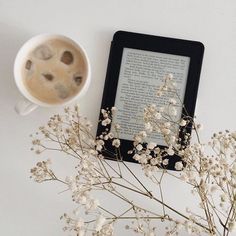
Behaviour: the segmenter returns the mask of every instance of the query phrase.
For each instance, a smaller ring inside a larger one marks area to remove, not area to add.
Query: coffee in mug
[[[40,35],[33,38],[26,43],[19,52],[16,58],[14,71],[16,84],[26,98],[34,104],[44,106],[54,106],[68,103],[78,97],[88,87],[88,83],[90,79],[90,71],[88,59],[83,49],[76,43],[67,37],[60,35]],[[21,110],[20,106],[16,106],[17,111]]]
[[[69,100],[76,95],[83,86],[86,75],[86,65],[80,52],[76,47],[68,42],[61,39],[50,39],[32,49],[25,58],[24,65],[22,68],[22,76],[25,87],[32,96],[43,102],[51,104],[59,104]]]

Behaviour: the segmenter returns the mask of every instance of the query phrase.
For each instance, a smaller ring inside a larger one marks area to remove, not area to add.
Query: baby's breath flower
[[[97,209],[97,208],[100,204],[98,199],[89,199],[91,200],[87,201],[86,205],[86,209],[89,210],[93,210]]]
[[[92,124],[88,119],[85,123],[85,126],[89,129],[91,129],[93,125]]]
[[[177,101],[173,98],[170,98],[169,101],[170,104],[175,105],[176,105]]]
[[[138,144],[136,147],[137,150],[140,151],[144,148],[143,147],[141,144]]]
[[[166,150],[168,155],[171,156],[173,156],[175,153],[172,146],[171,146]]]
[[[120,125],[119,124],[115,124],[114,127],[117,131],[118,130],[120,129]]]
[[[171,106],[170,108],[169,106],[169,114],[172,116],[176,116],[177,114],[177,109],[175,107]]]
[[[150,107],[150,111],[155,112],[156,110],[156,104],[151,104]]]
[[[100,139],[96,141],[96,149],[97,151],[101,151],[102,150],[105,143],[104,142],[102,139]]]
[[[165,128],[170,128],[171,127],[171,123],[169,122],[165,122],[164,125]]]
[[[168,80],[173,80],[173,74],[169,73],[166,77],[165,79]]]
[[[82,228],[84,225],[84,220],[81,218],[79,218],[76,223],[76,228]]]
[[[160,112],[158,110],[154,115],[154,117],[158,120],[162,118],[162,116]]]
[[[179,162],[176,162],[175,165],[175,170],[178,170],[179,171],[183,169],[183,164],[180,160]]]
[[[117,108],[116,107],[112,107],[111,110],[114,114],[117,110]]]
[[[201,124],[196,124],[196,130],[202,130],[203,129],[203,125]]]
[[[114,134],[112,132],[108,133],[108,135],[109,139],[113,139],[114,138]]]
[[[112,141],[112,145],[116,147],[117,148],[121,147],[120,146],[120,140],[119,139],[115,139]]]
[[[186,120],[182,119],[181,120],[179,124],[181,126],[186,126],[187,123]]]
[[[143,138],[139,135],[135,135],[134,137],[134,141],[137,143],[139,143],[143,141]]]
[[[160,90],[157,90],[156,95],[157,97],[161,97],[163,94],[164,93]]]
[[[32,144],[35,145],[40,145],[41,143],[39,139],[34,139],[33,141],[32,139]]]
[[[152,142],[150,142],[149,144],[148,142],[147,148],[151,150],[152,150],[156,147],[156,143]]]
[[[153,129],[151,125],[150,122],[146,122],[148,123],[145,123],[145,130],[149,133],[150,133],[154,130]]]
[[[100,215],[99,216],[96,221],[96,225],[95,230],[98,232],[101,230],[106,221],[106,218],[104,216]]]
[[[32,178],[37,182],[39,183],[49,179],[53,179],[54,177],[52,170],[49,167],[49,166],[51,163],[51,161],[49,160],[46,161],[38,162],[35,167],[31,169],[31,178]]]
[[[109,125],[111,122],[112,121],[108,118],[107,118],[102,121],[102,125],[105,126]]]
[[[101,231],[96,234],[99,236],[113,236],[114,234],[114,230],[113,223],[108,223],[110,224],[105,224],[103,225],[101,230],[99,230]]]
[[[36,149],[35,152],[37,154],[41,154],[42,151],[38,149]]]
[[[138,161],[142,158],[141,157],[139,154],[135,154],[133,157],[134,160]]]
[[[171,130],[167,128],[164,128],[161,130],[164,135],[167,135],[171,133]]]
[[[159,154],[161,151],[162,150],[158,147],[157,146],[154,150],[155,155],[156,154]]]
[[[167,158],[163,160],[162,163],[164,166],[168,165],[169,163],[169,158],[168,160]]]
[[[139,136],[143,139],[147,137],[147,133],[144,131],[140,131],[139,134]]]

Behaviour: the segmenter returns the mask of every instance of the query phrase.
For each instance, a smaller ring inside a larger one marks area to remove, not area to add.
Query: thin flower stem
[[[116,215],[111,212],[110,211],[106,209],[101,206],[98,206],[98,208],[106,212],[114,217],[116,217]]]
[[[227,236],[227,234],[229,231],[228,227],[227,227],[229,219],[230,219],[230,216],[233,209],[233,205],[231,205],[231,207],[229,211],[228,216],[224,225],[224,227],[223,236]]]
[[[162,203],[165,203],[164,202],[163,194],[161,185],[160,184],[158,185],[159,187],[161,198]],[[166,215],[165,208],[164,204],[162,204],[163,213],[165,216],[165,213]]]
[[[150,197],[153,195],[151,193],[144,185],[137,177],[126,164],[125,162],[122,162],[123,164],[131,174],[139,183],[145,190]]]
[[[119,217],[109,218],[105,218],[108,220],[115,220],[120,219],[124,220],[137,219],[137,217],[130,216],[126,216],[122,217],[118,216]],[[148,216],[146,217],[138,217],[139,219],[143,219],[158,220],[156,219],[160,220],[163,220],[163,216],[155,217]]]
[[[122,174],[120,166],[120,162],[122,159],[120,149],[119,147],[118,150],[116,149],[117,156],[116,154],[117,159],[117,163],[120,175],[121,177],[122,175]]]
[[[119,174],[107,161],[103,159],[104,163],[106,163],[109,167],[110,168],[117,174],[119,179],[121,179],[133,187],[140,191],[142,191],[140,188],[133,184],[121,175],[119,175]],[[123,161],[120,162],[123,163]]]
[[[140,192],[136,190],[130,188],[121,184],[117,183],[113,181],[112,183],[116,184],[117,185],[127,189],[135,192],[150,198],[151,199],[155,200],[156,201],[162,205],[163,205],[170,210],[181,216],[186,219],[189,220],[189,219],[190,218],[176,210],[160,200],[153,196],[151,196],[146,193]],[[207,227],[203,225],[200,223],[194,221],[195,224],[201,227],[210,232],[212,231]]]

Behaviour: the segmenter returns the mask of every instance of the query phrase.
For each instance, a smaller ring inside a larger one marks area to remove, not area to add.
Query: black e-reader
[[[201,42],[172,38],[122,31],[117,31],[114,35],[111,44],[101,108],[105,109],[113,107],[117,107],[117,113],[110,125],[105,127],[99,123],[97,131],[97,135],[101,134],[106,129],[112,129],[112,123],[116,123],[120,124],[119,137],[121,141],[121,154],[124,161],[136,162],[128,152],[133,148],[133,139],[135,134],[144,129],[143,116],[143,109],[147,106],[153,103],[159,103],[156,94],[156,90],[162,81],[165,75],[170,74],[178,81],[179,90],[179,95],[183,102],[189,116],[193,117],[194,113],[202,64],[204,50],[204,46]],[[160,137],[153,137],[155,143],[161,148],[165,147],[165,141]],[[180,160],[178,156],[174,156],[169,163],[167,169],[174,169],[175,162]],[[180,116],[184,112],[181,107],[177,114]],[[191,127],[188,127],[188,133],[191,133]],[[108,144],[110,149],[115,148]],[[113,159],[112,154],[109,158]]]

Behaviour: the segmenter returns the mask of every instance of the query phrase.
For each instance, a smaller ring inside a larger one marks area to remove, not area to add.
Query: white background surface
[[[97,120],[102,94],[110,44],[114,32],[120,29],[165,36],[189,39],[202,41],[205,45],[205,54],[197,105],[196,114],[206,129],[202,132],[203,140],[209,138],[212,132],[227,129],[235,130],[236,106],[236,0],[178,0],[135,0],[124,0],[74,1],[46,0],[36,1],[24,0],[20,1],[14,0],[0,0],[0,141],[0,236],[53,236],[68,235],[61,232],[62,225],[58,217],[72,207],[68,194],[56,194],[62,190],[61,186],[48,184],[38,185],[29,180],[29,170],[39,158],[29,151],[31,145],[29,135],[47,120],[50,115],[62,109],[39,109],[26,117],[21,117],[16,114],[13,109],[15,103],[21,96],[14,83],[12,70],[14,58],[20,46],[28,39],[36,34],[48,32],[64,34],[80,42],[86,50],[91,61],[92,71],[92,83],[86,96],[79,101],[81,111],[94,122]],[[166,184],[165,191],[167,199],[179,208],[185,209],[186,205],[192,202],[191,196],[186,189],[169,180]],[[58,159],[57,168],[62,175],[70,170],[69,164],[56,154],[48,153],[54,159]],[[131,235],[119,225],[116,230],[116,235]],[[180,191],[182,196],[176,197]],[[112,205],[116,204],[108,199]],[[138,166],[133,167],[138,171]]]

